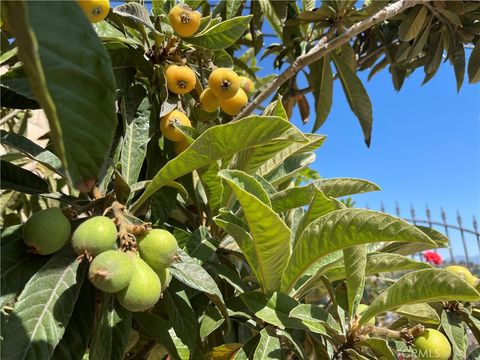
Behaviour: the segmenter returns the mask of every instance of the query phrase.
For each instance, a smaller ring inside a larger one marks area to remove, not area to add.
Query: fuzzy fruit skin
[[[138,248],[140,255],[154,271],[159,272],[171,265],[178,249],[178,245],[174,236],[168,231],[161,229],[152,229],[145,235],[137,237]]]
[[[117,299],[124,308],[133,312],[144,311],[154,306],[158,301],[160,297],[162,284],[158,276],[150,266],[138,256],[133,256],[132,261],[132,275],[128,286],[116,294]]]
[[[38,212],[32,215],[27,221],[23,227],[23,238],[26,245],[30,247],[33,252],[40,255],[49,255],[61,249],[69,241],[71,230],[71,225],[69,220],[63,213],[60,208],[50,208]]]
[[[253,81],[249,78],[245,76],[241,76],[239,77],[240,81],[240,88],[242,88],[247,94],[251,94],[255,91],[255,87]]]
[[[109,0],[76,0],[84,12],[86,16],[91,23],[96,23],[101,21],[105,19],[109,12],[110,8],[110,4]]]
[[[210,88],[206,88],[200,95],[199,100],[200,98],[200,103],[203,110],[210,113],[214,112],[219,108],[220,102],[220,101]]]
[[[176,124],[187,126],[191,126],[191,123],[187,116],[182,112],[178,110],[174,110],[160,119],[160,127],[161,131],[165,138],[176,143],[185,139],[185,135],[178,129],[173,125]]]
[[[168,15],[169,22],[173,29],[176,34],[182,37],[189,37],[196,33],[200,26],[201,16],[200,12],[194,11],[188,6],[176,5],[170,11]]]
[[[187,149],[190,145],[186,139],[184,139],[182,140],[174,143],[174,148],[176,155],[178,155]]]
[[[100,254],[94,259],[90,265],[88,276],[93,285],[104,292],[109,293],[115,293],[125,288],[130,282],[132,275],[131,267],[132,265],[132,255],[116,250],[108,250]]]
[[[448,266],[444,269],[452,272],[456,274],[472,286],[475,286],[477,279],[468,269],[462,266],[452,265],[453,266]]]
[[[236,95],[240,87],[240,80],[238,75],[232,70],[224,68],[218,68],[211,73],[208,81],[209,87],[213,92],[217,98],[221,100],[230,98]]]
[[[223,100],[220,101],[220,106],[223,111],[228,114],[234,116],[240,113],[242,109],[248,102],[248,98],[246,94],[243,89],[239,89],[236,95],[231,98]]]
[[[168,268],[166,268],[157,273],[157,275],[158,275],[162,285],[161,288],[162,293],[169,285],[171,281],[172,277],[172,276]]]
[[[86,254],[94,257],[105,251],[113,249],[117,236],[117,229],[114,223],[110,218],[103,216],[95,216],[82,223],[74,232],[72,238],[72,245],[75,251],[79,255]]]
[[[175,65],[169,65],[165,72],[167,83],[168,90],[173,93],[182,95],[190,92],[194,89],[196,82],[196,78],[195,74],[192,69],[187,66],[181,65],[183,66]]]
[[[359,304],[358,307],[358,312],[357,310],[358,315],[362,315],[368,308],[368,305],[364,304]],[[376,324],[375,318],[371,318],[365,325],[368,325],[375,326],[375,322]]]
[[[419,360],[448,360],[451,355],[451,346],[447,338],[440,332],[434,329],[428,329],[419,336],[414,339],[413,345],[416,351],[416,355]]]

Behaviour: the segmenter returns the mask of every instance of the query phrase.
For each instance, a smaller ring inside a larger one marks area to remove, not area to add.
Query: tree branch
[[[280,75],[267,87],[232,120],[237,121],[253,112],[255,108],[265,100],[276,90],[303,68],[313,63],[332,51],[348,42],[354,37],[366,30],[379,23],[394,16],[415,5],[430,0],[401,0],[387,6],[373,15],[353,25],[340,35],[330,40],[327,35],[320,39],[318,43],[306,54],[299,57]]]

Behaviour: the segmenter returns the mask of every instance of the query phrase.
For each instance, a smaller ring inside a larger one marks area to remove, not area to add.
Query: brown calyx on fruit
[[[180,15],[180,20],[181,18],[182,23],[187,24],[191,21],[191,19],[188,13],[186,12],[185,12]]]
[[[221,86],[224,90],[228,90],[231,86],[231,82],[227,80],[223,80]]]
[[[185,85],[187,85],[185,81],[181,80],[179,80],[178,82],[177,80],[177,85],[179,88],[186,89],[187,86]]]

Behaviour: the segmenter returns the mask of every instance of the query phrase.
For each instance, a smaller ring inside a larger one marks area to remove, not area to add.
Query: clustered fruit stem
[[[356,335],[361,336],[368,335],[366,334],[372,333],[380,335],[383,335],[387,337],[399,338],[403,340],[410,345],[414,338],[422,334],[425,329],[423,325],[419,324],[411,328],[405,328],[398,331],[392,330],[387,328],[379,327],[372,325],[365,326],[359,329]]]
[[[125,211],[125,206],[118,201],[114,201],[109,207],[105,209],[104,214],[111,212],[113,213],[118,230],[118,236],[120,240],[121,244],[121,248],[127,251],[136,249],[136,235],[143,235],[151,229],[151,223],[146,223],[139,225],[130,224],[130,223],[126,221],[124,213]]]
[[[345,343],[338,347],[333,358],[334,359],[341,359],[342,353],[347,349],[354,348],[356,343],[366,338],[368,334],[372,333],[373,334],[382,335],[386,337],[402,339],[408,346],[412,346],[414,340],[425,331],[425,327],[423,325],[419,324],[411,328],[405,328],[398,331],[373,325],[359,326],[357,317],[357,321],[352,322],[350,331],[348,332]]]

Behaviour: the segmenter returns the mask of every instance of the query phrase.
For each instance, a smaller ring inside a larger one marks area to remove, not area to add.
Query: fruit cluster
[[[215,68],[214,64],[210,61],[212,70],[208,79],[208,87],[202,90],[198,87],[198,97],[200,108],[207,113],[214,113],[220,108],[226,115],[237,116],[248,102],[248,96],[254,92],[254,83],[250,78],[236,74],[233,70],[226,68]],[[202,15],[185,4],[179,4],[172,7],[168,14],[168,21],[174,32],[180,38],[188,38],[197,33],[201,25]],[[195,73],[183,60],[176,64],[171,64],[166,67],[164,73],[169,92],[180,96],[187,94],[196,88],[197,82],[197,77]],[[160,123],[160,129],[165,138],[173,142],[177,155],[184,151],[190,145],[184,134],[175,125],[181,125],[191,127],[192,125],[190,120],[181,108],[172,111],[161,118]],[[95,23],[105,19],[109,13],[110,5],[109,0],[76,0],[91,23]]]
[[[138,252],[117,249],[117,228],[113,219],[105,216],[95,216],[88,219],[78,226],[71,237],[71,244],[78,256],[93,259],[90,265],[88,276],[91,282],[100,290],[107,293],[115,293],[119,303],[127,309],[134,312],[147,310],[156,304],[165,288],[169,285],[171,278],[169,267],[172,263],[177,253],[178,245],[174,236],[166,230],[154,229],[136,237]],[[23,228],[23,239],[32,252],[41,255],[50,255],[61,249],[68,243],[71,233],[71,225],[69,220],[59,208],[50,208],[36,213],[28,219]]]
[[[254,82],[246,76],[240,76],[230,69],[226,68],[217,68],[212,70],[208,79],[208,86],[199,95],[199,104],[202,110],[209,113],[216,112],[219,108],[228,115],[234,116],[240,113],[242,109],[248,102],[248,95],[254,91]],[[187,65],[170,64],[164,72],[168,89],[172,94],[183,95],[189,93],[197,87],[197,77],[194,71]],[[170,11],[168,17],[171,26],[176,35],[183,37],[189,37],[195,34],[199,28],[201,19],[201,14],[185,5],[176,5]],[[165,138],[175,143],[175,148],[177,155],[190,145],[184,135],[175,125],[191,126],[191,121],[180,109],[176,109],[162,117],[160,121],[160,128]]]
[[[211,113],[216,112],[219,108],[228,115],[234,116],[240,113],[242,109],[248,102],[247,92],[252,92],[254,88],[253,81],[245,76],[239,76],[232,70],[225,68],[217,68],[211,72],[208,81],[208,86],[203,90],[199,96],[199,103],[203,111]],[[175,148],[177,155],[189,146],[184,134],[175,125],[191,126],[191,120],[181,111],[176,109],[161,118],[160,123],[160,129],[165,138],[175,143]],[[193,70],[185,65],[177,65],[173,64],[168,66],[165,72],[168,90],[172,93],[182,95],[191,92],[195,87],[197,80],[196,76]]]

